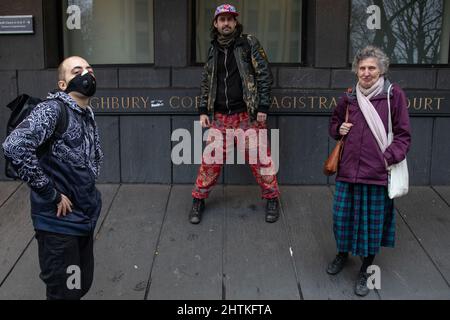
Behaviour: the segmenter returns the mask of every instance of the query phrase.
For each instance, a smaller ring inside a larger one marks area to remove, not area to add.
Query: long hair
[[[219,33],[219,32],[215,26],[214,27],[214,23],[216,20],[214,19],[211,24],[210,31],[210,36],[212,40],[216,39],[218,37]],[[243,30],[243,26],[236,18],[237,26],[236,24],[236,29],[238,33],[238,37],[239,36],[242,34]]]

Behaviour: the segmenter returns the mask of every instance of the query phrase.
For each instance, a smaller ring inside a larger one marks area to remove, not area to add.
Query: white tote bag
[[[409,176],[407,162],[406,157],[404,160],[396,164],[391,165],[388,169],[388,195],[390,199],[398,198],[407,194],[409,189]],[[392,121],[390,101],[390,92],[392,85],[388,88],[388,108],[389,112],[388,127],[388,143],[391,144],[393,140]]]

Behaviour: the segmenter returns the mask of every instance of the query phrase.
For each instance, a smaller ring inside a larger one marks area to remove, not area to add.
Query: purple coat
[[[394,139],[392,144],[382,153],[357,103],[356,92],[355,88],[350,92],[341,97],[334,111],[330,121],[329,130],[329,135],[338,141],[341,137],[338,130],[345,119],[346,107],[349,106],[349,121],[353,126],[344,140],[344,148],[337,175],[336,181],[387,186],[388,175],[384,159],[390,165],[400,162],[405,158],[410,146],[411,140],[409,114],[407,107],[407,100],[404,92],[398,85],[394,84],[391,93],[391,108]],[[382,120],[387,132],[388,130],[388,115],[387,92],[390,82],[386,79],[383,93],[372,98],[371,101]]]

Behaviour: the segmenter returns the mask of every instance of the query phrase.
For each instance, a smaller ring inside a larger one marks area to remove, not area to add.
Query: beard
[[[233,28],[229,26],[225,27],[218,29],[219,33],[226,36],[227,35],[229,35],[233,33],[235,29],[236,28]]]

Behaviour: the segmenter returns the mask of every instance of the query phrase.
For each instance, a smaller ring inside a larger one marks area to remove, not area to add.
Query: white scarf
[[[356,87],[357,99],[359,107],[365,118],[367,123],[377,142],[383,154],[389,145],[385,127],[378,113],[370,100],[370,99],[379,94],[383,92],[385,79],[382,75],[375,84],[371,88],[367,89],[361,88],[359,81]],[[363,94],[366,93],[367,95]]]

